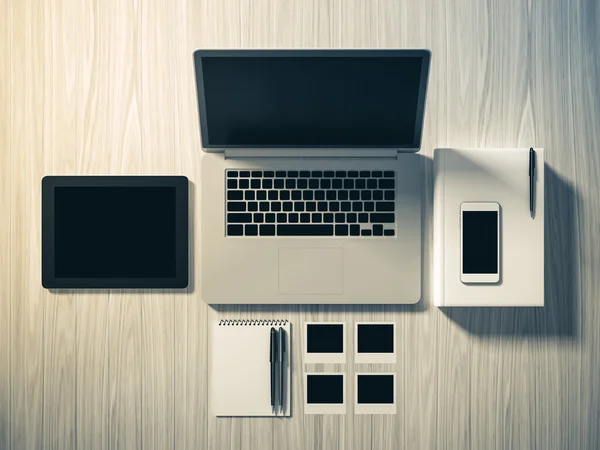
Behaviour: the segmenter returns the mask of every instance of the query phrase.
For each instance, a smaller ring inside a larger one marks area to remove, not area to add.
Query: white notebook
[[[209,383],[211,410],[215,416],[289,416],[291,409],[290,399],[291,323],[286,320],[222,320],[212,326],[211,369]],[[277,408],[277,412],[273,413],[271,406],[270,349],[270,331],[273,326],[278,331],[280,327],[285,331],[285,349],[283,369],[284,381],[283,409]]]
[[[535,217],[531,217],[529,207],[529,148],[467,149],[434,149],[434,304],[438,306],[544,306],[544,150],[536,147],[535,196]],[[501,281],[496,284],[466,284],[461,282],[460,253],[461,244],[460,225],[460,207],[462,202],[496,202],[500,204],[500,273]]]

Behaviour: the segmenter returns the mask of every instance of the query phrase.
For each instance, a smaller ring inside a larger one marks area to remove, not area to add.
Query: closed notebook
[[[291,323],[286,320],[223,320],[213,325],[212,336],[209,388],[211,405],[211,410],[215,416],[289,416],[291,410],[290,399]],[[284,383],[283,408],[277,408],[277,412],[273,413],[271,405],[270,350],[270,331],[273,326],[277,331],[281,327],[285,332],[285,349],[283,365]]]

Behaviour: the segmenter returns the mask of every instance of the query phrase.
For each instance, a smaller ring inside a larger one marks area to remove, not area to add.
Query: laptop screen
[[[200,51],[195,54],[203,147],[315,147],[386,148],[419,147],[420,143],[429,55],[426,51]]]

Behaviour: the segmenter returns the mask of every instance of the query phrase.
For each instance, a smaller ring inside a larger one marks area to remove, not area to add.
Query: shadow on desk
[[[447,317],[470,333],[484,338],[489,337],[542,338],[551,337],[568,340],[579,340],[581,333],[579,319],[580,314],[579,269],[579,255],[576,224],[578,209],[581,203],[576,188],[546,165],[545,174],[545,308],[517,307],[465,308],[440,308]]]

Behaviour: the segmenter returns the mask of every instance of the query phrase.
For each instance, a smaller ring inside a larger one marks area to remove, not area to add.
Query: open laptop
[[[415,154],[420,148],[430,57],[428,50],[197,50],[194,54],[203,155],[201,179],[201,294],[205,302],[213,304],[235,303],[282,304],[315,303],[417,303],[421,295],[421,198],[422,168],[421,157]]]

